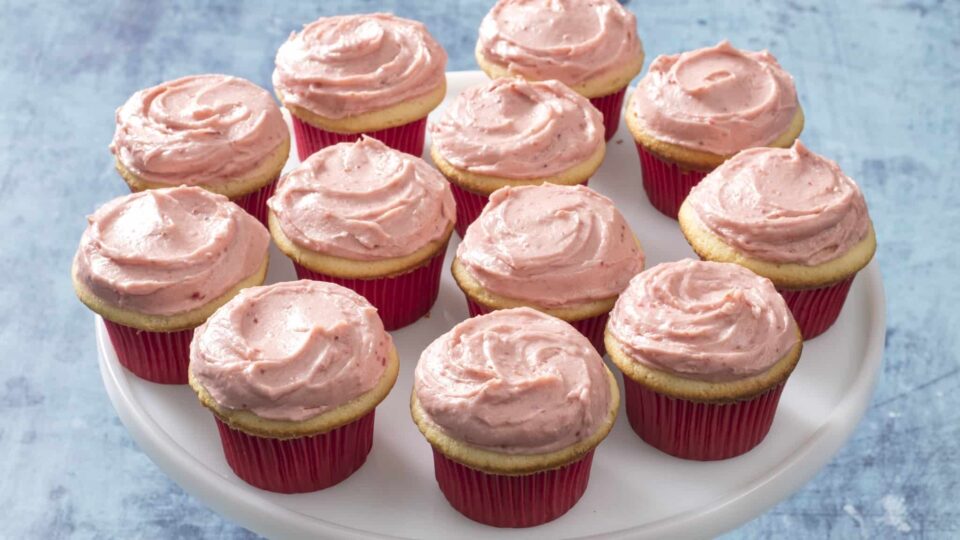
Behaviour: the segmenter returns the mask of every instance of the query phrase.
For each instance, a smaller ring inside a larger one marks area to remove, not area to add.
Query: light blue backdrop
[[[88,213],[101,203],[125,191],[106,148],[113,133],[113,110],[137,89],[185,74],[214,71],[239,75],[269,88],[274,52],[292,30],[320,15],[382,9],[424,21],[450,54],[449,69],[474,69],[472,50],[479,22],[491,1],[363,1],[332,2],[76,2],[0,2],[0,307],[0,537],[68,538],[246,537],[252,534],[219,517],[176,486],[135,446],[114,414],[99,380],[90,313],[75,300],[68,278],[69,262]],[[934,538],[960,536],[960,357],[960,287],[957,236],[960,231],[960,3],[915,0],[911,2],[713,2],[708,0],[632,1],[649,58],[730,39],[739,47],[771,49],[796,79],[808,122],[802,138],[813,148],[836,159],[864,188],[880,241],[879,257],[888,296],[888,342],[883,372],[873,404],[848,445],[806,488],[730,536],[846,538],[910,535]]]

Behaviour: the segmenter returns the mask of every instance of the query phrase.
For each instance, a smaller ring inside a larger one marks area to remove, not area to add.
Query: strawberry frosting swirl
[[[796,324],[787,305],[770,281],[737,264],[682,260],[655,266],[637,275],[618,300],[611,314],[607,329],[632,359],[650,368],[692,379],[718,382],[742,379],[765,372],[788,353],[800,339]]]
[[[433,145],[444,159],[458,168],[474,173],[513,179],[545,178],[564,172],[592,157],[604,143],[603,116],[584,98],[557,81],[533,82],[510,79],[498,79],[468,89],[461,93],[438,120],[433,122],[430,129]]]
[[[305,26],[301,32],[292,34],[277,52],[273,81],[276,92],[285,104],[297,106],[323,117],[337,119],[380,110],[433,92],[444,83],[447,55],[422,23],[384,13],[323,17]]]
[[[644,255],[628,225],[611,200],[586,187],[544,184],[539,186],[505,187],[494,192],[481,215],[468,229],[457,251],[457,258],[471,276],[490,292],[509,298],[527,301],[541,307],[558,307],[615,297],[625,289],[630,279],[644,268]]]
[[[786,132],[799,108],[794,80],[768,51],[753,52],[736,49],[726,40],[717,45],[680,54],[658,56],[650,66],[646,75],[640,80],[628,106],[628,114],[634,115],[642,129],[658,139],[687,148],[722,155],[731,155],[744,148],[767,145]]]
[[[116,129],[110,149],[123,166],[144,180],[169,185],[218,185],[227,183],[255,170],[289,138],[289,133],[279,108],[268,92],[244,79],[223,75],[195,75],[178,79],[136,92],[116,113]]]
[[[77,278],[99,298],[117,307],[151,315],[171,316],[201,307],[226,293],[240,282],[254,275],[266,261],[270,234],[256,219],[223,196],[195,187],[177,187],[145,191],[117,198],[101,206],[88,220],[89,224],[82,236],[74,264]]]
[[[478,50],[487,60],[505,67],[511,74],[534,80],[559,80],[571,87],[619,69],[635,60],[643,51],[641,42],[637,34],[635,16],[614,0],[499,0],[482,21],[479,31]]]
[[[864,197],[855,182],[843,173],[836,163],[810,151],[798,140],[791,149],[757,148],[743,151],[721,165],[692,190],[687,202],[705,226],[726,243],[748,256],[765,261],[812,266],[828,262],[842,255],[868,235],[870,222]]]
[[[611,398],[608,376],[602,360],[588,340],[567,323],[529,308],[518,308],[498,311],[463,321],[429,345],[423,353],[416,368],[414,392],[429,420],[451,437],[478,447],[508,454],[537,454],[555,451],[571,446],[595,433],[607,417]]]
[[[196,330],[191,346],[190,372],[220,405],[232,410],[248,410],[263,418],[274,420],[304,421],[345,404],[373,389],[382,377],[393,346],[392,337],[385,331],[375,308],[353,291],[332,283],[303,280],[245,289],[217,311]]]
[[[388,147],[378,140],[364,136],[359,141],[327,147],[314,154],[282,178],[268,204],[284,234],[297,245],[322,254],[355,260],[377,260],[409,255],[430,243],[444,240],[455,219],[455,204],[449,184],[440,173],[421,159]]]

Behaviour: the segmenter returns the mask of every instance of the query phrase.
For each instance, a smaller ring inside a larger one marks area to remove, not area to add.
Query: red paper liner
[[[772,424],[783,387],[785,382],[750,400],[725,404],[704,403],[674,398],[654,391],[624,376],[625,407],[630,425],[640,438],[652,446],[668,454],[685,459],[705,461],[726,459],[746,453],[762,441]]]
[[[397,150],[420,157],[423,152],[427,117],[395,127],[370,132],[358,133],[339,133],[327,131],[300,120],[296,116],[292,116],[295,137],[298,155],[301,161],[323,148],[343,142],[352,142],[358,140],[363,134],[379,140],[388,146]]]
[[[215,416],[226,460],[236,475],[249,484],[258,488],[279,493],[301,493],[315,491],[330,487],[346,479],[363,465],[372,447],[375,411],[371,411],[360,419],[323,434],[291,439],[277,439],[254,436],[232,428]]]
[[[475,193],[462,188],[455,183],[451,181],[450,185],[456,204],[456,218],[455,229],[457,234],[462,238],[470,224],[478,218],[488,201],[488,196]]]
[[[294,262],[294,265],[298,278],[336,283],[353,290],[367,299],[377,310],[386,330],[395,330],[413,323],[429,312],[438,297],[441,275],[446,249],[445,244],[427,263],[409,272],[391,277],[364,279],[341,278],[315,272]]]
[[[460,187],[454,182],[450,181],[451,188],[456,204],[456,218],[455,230],[458,235],[463,238],[467,229],[479,216],[489,200],[488,196],[475,193]],[[586,179],[579,185],[588,186],[590,179]]]
[[[452,507],[474,521],[497,527],[529,527],[542,524],[558,518],[575,505],[587,488],[594,451],[592,450],[579,460],[560,468],[521,476],[513,476],[490,474],[467,467],[448,458],[434,448],[435,475],[440,489]]]
[[[274,193],[278,179],[276,177],[274,180],[256,191],[249,193],[233,199],[234,202],[257,219],[267,227],[267,216],[268,214],[267,201]]]
[[[855,276],[854,276],[830,286],[821,288],[796,290],[783,289],[779,291],[785,300],[797,322],[804,340],[808,340],[818,336],[823,333],[835,323],[841,311]]]
[[[184,384],[188,383],[187,370],[189,363],[189,350],[194,331],[193,329],[170,332],[154,332],[141,330],[103,319],[106,329],[117,355],[120,364],[142,379],[161,384]]]
[[[574,321],[566,321],[570,324],[583,335],[588,338],[601,356],[605,355],[604,333],[607,322],[609,316],[609,312],[600,315],[585,319]],[[476,302],[467,295],[465,295],[470,317],[487,314],[494,311],[482,304]]]
[[[640,159],[643,179],[643,186],[652,205],[664,215],[676,219],[681,205],[691,189],[701,181],[708,173],[694,170],[687,170],[674,163],[663,160],[647,150],[641,143],[636,144]]]
[[[615,134],[619,126],[622,108],[626,91],[626,86],[619,91],[611,94],[589,99],[590,103],[602,113],[605,132],[605,141],[609,141]]]

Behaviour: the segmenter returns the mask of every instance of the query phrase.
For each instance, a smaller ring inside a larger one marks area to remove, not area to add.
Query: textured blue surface
[[[106,149],[113,132],[113,110],[138,88],[196,71],[232,73],[269,88],[274,52],[290,31],[322,14],[383,9],[424,21],[450,54],[450,69],[474,69],[471,51],[479,22],[491,1],[248,2],[208,3],[0,2],[0,145],[0,351],[0,538],[248,537],[254,535],[218,516],[173,484],[133,443],[116,417],[99,380],[90,313],[75,300],[68,278],[69,263],[88,212],[125,190]],[[960,4],[941,2],[720,2],[684,0],[648,3],[631,1],[649,57],[710,44],[726,37],[741,47],[770,48],[796,78],[808,122],[803,137],[811,147],[836,159],[864,188],[880,239],[879,257],[888,296],[888,334],[884,368],[873,403],[849,444],[809,485],[730,537],[960,537],[960,355],[960,279],[956,236],[960,231]]]

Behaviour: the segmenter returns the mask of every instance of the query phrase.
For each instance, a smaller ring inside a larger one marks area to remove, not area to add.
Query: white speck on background
[[[894,528],[898,531],[904,533],[909,532],[913,529],[908,522],[907,510],[903,496],[889,494],[880,499],[884,510],[884,515],[876,520],[890,527]]]
[[[851,504],[845,504],[843,507],[844,512],[846,512],[856,523],[859,529],[864,530],[864,522],[863,518],[856,508]]]
[[[899,418],[901,415],[901,413],[893,411],[890,411],[888,414],[889,418]]]

